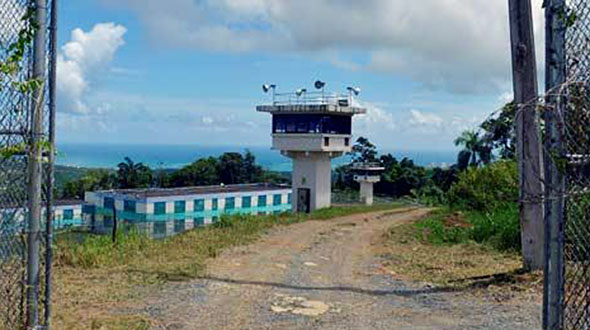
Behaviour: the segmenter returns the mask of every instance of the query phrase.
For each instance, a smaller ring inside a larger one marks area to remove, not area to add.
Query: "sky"
[[[512,98],[507,1],[501,0],[296,0],[78,0],[60,2],[58,73],[58,143],[163,144],[218,146],[270,146],[270,116],[255,111],[255,106],[269,101],[269,96],[260,90],[263,83],[277,84],[277,92],[291,92],[302,87],[313,89],[314,80],[325,80],[327,92],[344,92],[347,86],[360,86],[359,102],[368,109],[367,115],[354,117],[353,135],[367,137],[381,148],[388,150],[453,150],[453,139],[464,130],[474,128],[490,114]],[[538,57],[542,57],[542,0],[533,0]]]

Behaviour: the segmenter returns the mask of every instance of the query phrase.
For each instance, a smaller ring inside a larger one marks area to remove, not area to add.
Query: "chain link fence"
[[[553,0],[546,3],[548,29],[547,58],[548,63],[547,78],[548,90],[542,110],[544,114],[546,133],[545,139],[546,193],[546,251],[547,255],[544,322],[547,329],[590,329],[590,0]]]
[[[54,82],[47,83],[49,77],[56,74],[52,54],[54,35],[48,28],[55,26],[50,19],[51,1],[15,0],[0,0],[0,63],[2,67],[0,74],[0,329],[36,328],[49,324],[49,295],[47,290],[50,276],[46,271],[50,266],[47,252],[51,250],[50,238],[45,228],[45,219],[49,219],[51,214],[51,194],[46,193],[52,189],[52,158],[54,137],[51,133],[55,111],[49,104],[54,104]],[[31,183],[35,175],[41,176],[42,192],[37,208],[46,216],[36,218],[41,230],[33,233],[29,229],[29,221],[31,194]],[[30,151],[36,146],[44,150],[40,159],[42,171],[31,171]],[[40,31],[47,33],[48,38],[38,38]],[[38,131],[34,132],[35,122],[40,122]],[[31,268],[31,259],[35,260],[36,268]],[[35,62],[39,71],[34,73]],[[34,46],[35,37],[39,43]],[[31,245],[39,247],[31,250]],[[36,112],[43,115],[34,116]]]

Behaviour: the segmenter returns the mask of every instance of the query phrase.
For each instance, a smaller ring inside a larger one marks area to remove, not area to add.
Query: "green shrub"
[[[421,239],[424,239],[433,244],[457,244],[466,242],[469,238],[469,233],[464,228],[449,226],[445,225],[446,218],[450,216],[451,214],[450,210],[446,209],[441,209],[434,212],[429,216],[416,223],[416,227],[420,230],[419,233]]]
[[[458,180],[451,188],[448,194],[448,199],[451,207],[466,210],[489,212],[496,210],[509,202],[515,203],[518,199],[518,176],[516,163],[512,161],[500,161],[480,168],[471,168],[461,173]]]
[[[416,226],[419,230],[419,238],[427,241],[432,244],[453,244],[466,243],[470,241],[489,245],[499,250],[519,250],[521,245],[520,228],[518,214],[518,207],[516,203],[507,203],[502,206],[488,212],[469,211],[465,213],[455,212],[448,209],[442,209],[435,212],[431,215],[416,223]],[[448,221],[451,217],[455,221]]]
[[[488,212],[470,212],[468,215],[468,220],[473,226],[470,230],[469,236],[475,241],[481,243],[487,243],[500,250],[519,250],[521,246],[521,240],[518,205],[515,203],[505,203]]]

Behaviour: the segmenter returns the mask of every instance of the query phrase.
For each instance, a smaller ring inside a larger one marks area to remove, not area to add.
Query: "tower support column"
[[[321,152],[287,152],[285,155],[293,159],[293,163],[292,186],[293,190],[292,195],[292,206],[294,211],[301,212],[309,212],[316,209],[330,207],[331,203],[331,158],[329,153]]]
[[[360,196],[361,202],[365,203],[367,205],[373,205],[373,182],[367,181],[360,181]]]

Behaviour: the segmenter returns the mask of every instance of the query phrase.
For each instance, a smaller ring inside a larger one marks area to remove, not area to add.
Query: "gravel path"
[[[349,216],[327,221],[311,221],[277,229],[251,245],[230,250],[210,262],[207,277],[184,283],[171,284],[143,303],[140,312],[149,314],[150,318],[156,320],[154,328],[159,329],[472,329],[540,329],[540,306],[536,303],[525,302],[518,299],[500,302],[492,295],[445,291],[422,284],[396,281],[382,269],[383,234],[388,228],[423,216],[427,210],[406,210]]]

